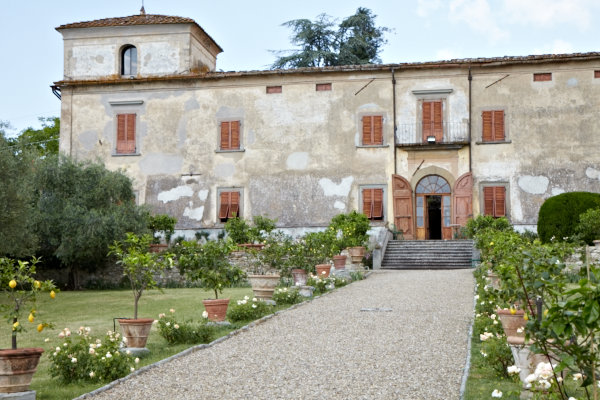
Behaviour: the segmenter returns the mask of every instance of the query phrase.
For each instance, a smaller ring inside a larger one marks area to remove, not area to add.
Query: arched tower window
[[[127,45],[122,49],[121,56],[121,75],[126,75],[128,76],[137,74],[137,48],[132,45]]]

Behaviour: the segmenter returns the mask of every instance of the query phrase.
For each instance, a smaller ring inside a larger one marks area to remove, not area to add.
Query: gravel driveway
[[[225,341],[147,370],[89,398],[94,400],[111,399],[149,400],[154,399],[408,399],[412,400],[459,399],[460,386],[467,356],[468,332],[472,317],[474,281],[471,270],[413,270],[407,271],[376,271],[366,280],[354,283],[292,310],[284,312]]]

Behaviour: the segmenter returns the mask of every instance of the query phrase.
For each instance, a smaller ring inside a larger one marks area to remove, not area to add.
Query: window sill
[[[389,146],[389,144],[385,144],[381,145],[357,145],[356,148],[388,148]]]
[[[478,145],[497,144],[510,144],[513,142],[510,140],[506,140],[502,141],[476,141],[477,146]]]
[[[245,149],[243,148],[241,149],[228,149],[224,150],[220,149],[215,150],[215,153],[240,153],[245,152]]]
[[[133,153],[112,153],[112,156],[115,157],[124,157],[137,156],[141,156],[141,153],[137,152]]]

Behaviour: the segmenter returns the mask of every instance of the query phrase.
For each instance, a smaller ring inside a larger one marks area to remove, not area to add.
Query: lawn
[[[91,327],[93,336],[102,336],[109,330],[113,330],[113,318],[122,317],[133,317],[133,294],[125,289],[117,291],[89,291],[59,292],[54,300],[42,295],[38,307],[46,318],[55,324],[54,329],[46,329],[40,334],[35,329],[36,323],[22,322],[28,331],[18,336],[18,347],[42,347],[47,351],[42,357],[30,389],[37,391],[37,400],[58,400],[71,399],[105,384],[76,384],[66,385],[49,375],[50,364],[48,354],[58,343],[58,333],[67,326],[74,334],[80,326]],[[155,290],[146,292],[140,299],[139,318],[158,318],[158,313],[168,313],[171,308],[175,309],[177,318],[199,320],[204,309],[202,299],[214,298],[214,292],[202,289],[194,288],[192,289],[166,289],[162,292]],[[151,353],[140,361],[139,367],[150,364],[185,350],[190,345],[169,345],[158,333],[156,327],[153,327],[147,346]],[[246,295],[252,296],[252,288],[235,288],[225,290],[220,297],[232,299],[230,304]],[[0,348],[10,348],[10,324],[2,324],[0,331]],[[226,335],[231,329],[224,329],[220,335]],[[48,344],[44,342],[45,338],[52,339]],[[118,322],[115,329],[120,332]],[[238,328],[233,324],[232,329]]]

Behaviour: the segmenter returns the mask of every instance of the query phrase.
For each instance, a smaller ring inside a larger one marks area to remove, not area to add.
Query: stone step
[[[444,269],[471,268],[473,253],[473,242],[470,240],[454,240],[450,241],[432,240],[421,241],[413,240],[393,240],[388,243],[382,262],[382,268],[387,269]]]

